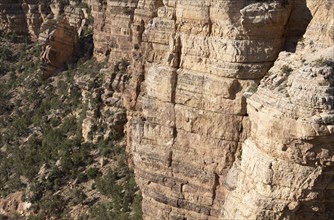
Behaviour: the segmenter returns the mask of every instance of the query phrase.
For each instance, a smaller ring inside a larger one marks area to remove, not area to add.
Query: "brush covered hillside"
[[[113,73],[106,73],[105,63],[96,61],[92,56],[93,45],[89,35],[80,39],[80,47],[76,57],[53,76],[46,75],[41,69],[40,55],[42,50],[40,45],[26,36],[2,33],[0,39],[0,174],[0,219],[112,219],[141,219],[141,194],[135,182],[133,172],[128,166],[128,160],[125,148],[123,126],[126,121],[122,115],[122,109],[114,110],[102,103],[101,94],[104,86],[108,88],[107,77],[112,77]],[[125,74],[126,62],[122,61],[114,71]],[[93,121],[103,109],[108,112],[106,119]],[[83,139],[83,129],[86,135]]]

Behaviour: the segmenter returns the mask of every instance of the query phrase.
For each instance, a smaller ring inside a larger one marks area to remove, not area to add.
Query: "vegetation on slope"
[[[96,77],[103,65],[84,53],[78,64],[68,65],[68,69],[46,80],[39,70],[39,60],[40,48],[36,43],[30,42],[26,37],[10,36],[1,36],[0,41],[0,165],[0,201],[15,192],[22,191],[24,200],[32,204],[27,214],[32,219],[43,219],[47,218],[62,219],[71,219],[74,215],[81,219],[141,219],[141,196],[135,183],[133,173],[127,165],[127,160],[124,146],[114,137],[110,137],[106,140],[101,139],[98,144],[85,143],[82,138],[82,122],[86,116],[87,102],[82,99],[81,91],[74,81],[74,77],[79,74],[86,74],[92,77]],[[102,85],[94,83],[93,89]],[[101,159],[107,162],[100,165]]]

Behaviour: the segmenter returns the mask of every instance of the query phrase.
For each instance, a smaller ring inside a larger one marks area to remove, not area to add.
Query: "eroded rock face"
[[[315,4],[310,1],[309,6],[313,15],[313,19],[308,28],[303,40],[299,44],[295,54],[282,52],[267,76],[261,82],[257,92],[247,100],[247,111],[252,125],[250,137],[243,143],[241,161],[236,162],[226,181],[230,191],[224,206],[224,218],[241,219],[332,219],[334,215],[334,205],[332,197],[334,193],[334,176],[333,172],[334,162],[334,72],[334,53],[333,35],[334,31],[333,2],[321,1]]]
[[[126,69],[128,64],[124,62],[120,62],[114,69],[101,69],[100,73],[94,78],[87,76],[79,77],[76,79],[76,83],[82,91],[82,97],[87,106],[86,116],[82,124],[82,133],[85,142],[97,143],[101,139],[105,140],[109,138],[116,140],[124,136],[124,126],[127,121],[126,111],[122,103],[122,99],[129,76],[126,72]],[[92,95],[89,91],[93,91]],[[95,103],[91,101],[95,99]]]
[[[25,20],[25,16],[22,8],[21,1],[17,0],[16,1],[8,0],[2,0],[0,3],[0,8],[1,26],[1,30],[5,31],[10,30],[14,32],[21,33],[27,33],[27,28]]]
[[[243,94],[247,88],[261,79],[275,60],[284,43],[283,33],[291,8],[277,2],[249,4],[245,1],[215,3],[207,1],[185,1],[179,2],[165,1],[163,6],[158,8],[157,16],[148,22],[142,36],[143,53],[148,64],[144,64],[144,79],[140,96],[136,101],[141,116],[129,116],[130,142],[132,149],[137,179],[144,196],[143,208],[145,219],[218,219],[221,215],[222,206],[225,200],[225,188],[223,184],[226,174],[233,162],[237,151],[249,132],[249,123],[246,110],[246,100]]]
[[[78,38],[77,29],[69,24],[69,22],[65,19],[60,18],[56,19],[51,19],[44,23],[43,24],[39,38],[40,43],[43,45],[43,51],[41,57],[42,64],[42,68],[47,75],[51,75],[57,70],[63,67],[63,66],[72,56],[75,52],[78,46]]]
[[[116,62],[124,58],[131,61],[132,57],[131,51],[132,49],[132,41],[131,24],[133,20],[133,16],[135,7],[137,6],[138,0],[120,1],[93,0],[89,3],[92,5],[92,13],[94,17],[94,43],[95,47],[94,54],[99,60],[103,60],[106,56],[109,57],[111,62]]]
[[[47,16],[51,12],[46,2],[48,1],[42,2],[35,0],[0,0],[0,30],[7,32],[11,32],[19,34],[29,34],[34,39],[38,38],[39,31],[41,24],[45,21]]]
[[[137,181],[143,193],[143,210],[145,219],[204,219],[290,217],[303,216],[302,212],[287,211],[286,203],[274,201],[270,203],[270,198],[283,199],[276,194],[288,190],[295,192],[294,201],[304,201],[297,191],[290,183],[298,184],[303,179],[296,174],[297,181],[282,184],[274,193],[264,186],[256,192],[256,178],[270,184],[278,184],[283,175],[275,173],[275,181],[265,169],[274,169],[274,162],[270,160],[278,161],[281,155],[276,148],[287,144],[300,146],[296,152],[287,157],[293,157],[297,171],[291,168],[289,162],[275,163],[275,169],[288,172],[291,177],[296,172],[302,171],[300,176],[318,179],[321,185],[332,181],[329,176],[322,180],[320,176],[325,172],[306,167],[307,149],[326,149],[316,156],[310,152],[313,157],[327,161],[331,158],[332,137],[327,134],[317,142],[309,143],[306,149],[302,143],[306,134],[300,127],[307,129],[303,120],[297,123],[295,117],[299,118],[314,114],[313,108],[316,103],[306,104],[307,108],[295,108],[312,94],[325,93],[331,94],[330,84],[331,70],[324,66],[317,70],[325,74],[312,83],[314,90],[310,89],[307,77],[303,81],[298,75],[270,76],[264,81],[256,95],[251,96],[255,91],[260,81],[268,72],[274,61],[285,60],[296,65],[292,70],[301,69],[307,72],[302,61],[295,61],[296,57],[302,60],[303,55],[284,53],[277,59],[278,55],[284,48],[292,52],[296,50],[296,43],[302,36],[316,9],[317,4],[306,4],[305,0],[260,2],[252,1],[175,1],[171,0],[129,1],[112,1],[92,1],[95,20],[95,55],[101,60],[108,56],[112,63],[123,58],[131,59],[131,79],[126,92],[123,96],[128,112],[127,135],[129,152],[132,156]],[[316,15],[305,39],[311,36],[325,49],[321,35],[313,33],[319,21]],[[263,114],[258,108],[270,101],[279,103],[269,107]],[[260,200],[261,196],[255,193],[262,190],[268,194],[268,200]],[[292,120],[283,121],[278,111],[284,111]],[[270,147],[271,153],[264,154],[260,143]],[[278,128],[279,135],[260,135]],[[304,210],[296,203],[291,202],[291,210]],[[319,90],[316,85],[326,80],[327,86]],[[332,100],[327,96],[321,97],[315,96],[314,100]],[[284,64],[276,65],[271,71],[282,68]],[[298,93],[296,88],[305,88],[304,92]],[[270,96],[276,91],[283,96]],[[327,124],[332,123],[325,113]],[[295,142],[289,142],[292,138],[288,135],[293,135]],[[245,99],[250,96],[248,107]],[[267,87],[275,91],[265,92]],[[252,192],[242,190],[255,188]],[[255,203],[254,207],[248,208],[249,204]],[[326,35],[331,36],[331,32],[327,30]],[[297,117],[293,111],[300,111]],[[248,181],[249,175],[255,178]],[[266,122],[272,117],[274,121]],[[263,163],[257,167],[253,164]],[[330,42],[328,36],[325,41]]]

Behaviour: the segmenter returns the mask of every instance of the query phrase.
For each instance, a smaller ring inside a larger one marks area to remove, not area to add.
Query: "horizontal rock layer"
[[[296,193],[294,201],[302,200],[293,184],[301,184],[304,178],[318,179],[325,171],[303,166],[311,162],[308,153],[319,160],[330,161],[330,154],[320,153],[316,156],[307,150],[316,144],[317,148],[332,146],[331,137],[320,146],[316,142],[304,148],[300,128],[308,129],[303,121],[296,123],[292,115],[296,113],[296,106],[305,103],[305,99],[314,94],[313,102],[298,110],[303,117],[314,114],[313,109],[323,97],[316,96],[327,89],[308,90],[308,79],[302,80],[297,76],[288,82],[292,85],[283,82],[287,76],[276,76],[284,64],[279,65],[271,69],[275,74],[266,78],[262,83],[256,95],[251,96],[255,92],[260,81],[268,72],[282,49],[295,52],[298,41],[302,36],[315,11],[314,6],[304,0],[263,2],[247,1],[161,1],[155,0],[139,1],[92,1],[95,18],[95,54],[100,60],[108,57],[110,62],[125,59],[131,59],[131,80],[126,92],[123,96],[125,105],[128,109],[127,135],[129,152],[132,156],[137,181],[143,193],[143,210],[145,219],[183,219],[262,218],[282,216],[299,216],[286,210],[276,195],[289,190]],[[280,142],[289,153],[287,143],[300,148],[292,154],[295,160],[290,161],[285,158],[292,155],[279,153]],[[282,92],[285,98],[290,90],[291,96],[286,100],[263,89],[269,79],[274,83],[267,88]],[[280,183],[282,176],[276,173],[284,170],[292,177],[290,183]],[[303,65],[296,62],[294,56],[282,54],[279,59],[284,60],[283,56],[290,56],[290,62],[307,72]],[[264,181],[267,185],[260,185],[261,189],[251,191],[248,196],[246,189],[251,189],[257,181]],[[269,203],[256,193],[262,190],[276,201]],[[278,105],[272,106],[262,113],[258,108],[271,100]],[[282,117],[274,115],[278,111],[283,111],[287,116],[292,118],[281,123]],[[276,183],[280,186],[273,194],[267,186]],[[305,36],[312,38],[320,35],[311,35],[313,26],[311,24]],[[316,43],[328,42],[321,48],[327,48],[330,41],[328,39]],[[305,93],[297,93],[299,87],[305,87]],[[294,169],[302,171],[300,177],[294,174]],[[249,208],[246,204],[260,201]],[[319,24],[316,15],[312,22]],[[290,134],[296,138],[290,143]],[[292,210],[301,210],[297,204]],[[271,149],[268,153],[262,144]],[[275,128],[279,130],[278,135],[274,135]],[[326,177],[323,183],[332,181]],[[286,88],[276,87],[282,83]],[[245,99],[250,96],[248,106]],[[326,96],[323,100],[332,100]],[[265,122],[273,117],[272,122]],[[303,211],[296,212],[303,216]],[[236,160],[231,171],[232,164]]]
[[[237,162],[229,173],[226,183],[230,191],[224,206],[224,217],[240,219],[332,219],[334,215],[334,201],[332,197],[334,193],[334,96],[334,54],[333,33],[334,35],[333,2],[322,1],[313,5],[309,4],[313,18],[304,36],[304,40],[299,43],[296,53],[282,52],[266,78],[262,80],[257,92],[247,100],[247,111],[252,125],[250,136],[243,144],[241,161]],[[327,22],[320,22],[326,19],[331,19]]]
[[[119,112],[119,120],[107,122],[107,112],[120,110],[124,105],[128,110],[126,130],[128,142],[128,151],[131,156],[138,184],[143,192],[143,205],[144,219],[291,219],[332,218],[333,212],[333,130],[333,38],[334,34],[333,3],[325,0],[316,2],[303,0],[277,1],[217,0],[89,0],[94,18],[94,55],[99,60],[108,60],[111,66],[116,64],[115,72],[110,69],[101,71],[108,83],[108,88],[94,90],[94,94],[103,104],[99,110],[89,109],[89,116],[83,127],[84,140],[91,141],[91,128],[97,122],[96,114],[100,115],[99,120],[108,127],[125,123],[124,112]],[[41,41],[46,42],[43,59],[50,73],[60,67],[74,51],[77,43],[77,35],[84,25],[87,11],[78,10],[73,0],[68,7],[59,2],[51,4],[50,9],[56,19],[63,12],[65,20],[48,20],[42,27]],[[1,29],[38,35],[40,26],[45,19],[43,7],[32,2],[0,0]],[[131,65],[117,69],[123,62]]]

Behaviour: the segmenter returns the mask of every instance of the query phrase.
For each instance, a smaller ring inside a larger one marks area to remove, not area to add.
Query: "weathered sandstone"
[[[66,19],[59,18],[57,19],[51,19],[42,24],[41,33],[39,37],[40,42],[43,47],[43,51],[41,56],[42,64],[42,68],[48,76],[51,74],[63,67],[63,66],[72,56],[76,50],[78,46],[78,36],[76,28],[70,25]]]
[[[161,1],[139,1],[134,13],[134,18],[126,21],[132,22],[132,47],[123,48],[123,55],[117,52],[122,46],[111,47],[106,44],[100,44],[100,40],[96,38],[96,52],[110,48],[110,52],[97,53],[109,55],[111,60],[116,60],[127,56],[132,51],[132,79],[125,103],[129,110],[127,130],[129,151],[132,155],[137,179],[144,196],[143,207],[144,219],[196,219],[241,218],[254,217],[258,218],[275,217],[283,213],[274,201],[272,207],[266,207],[267,213],[251,209],[251,215],[239,215],[237,209],[242,202],[238,201],[229,208],[229,200],[225,203],[227,193],[231,190],[226,183],[233,173],[226,176],[238,154],[240,158],[247,157],[245,161],[247,170],[250,165],[274,155],[255,157],[257,151],[250,150],[251,138],[245,142],[246,138],[257,132],[255,126],[255,116],[247,117],[252,113],[251,106],[247,108],[245,94],[252,94],[263,77],[284,48],[295,51],[296,40],[301,38],[311,17],[309,11],[305,11],[299,20],[298,7],[307,8],[304,1],[296,1],[286,4],[276,1],[269,3],[255,3],[244,1],[226,1],[221,3],[208,1],[164,1],[162,6]],[[121,43],[124,38],[112,30],[110,37]],[[283,136],[289,132],[283,125],[279,128]],[[253,175],[262,178],[263,169]],[[251,181],[248,185],[243,178],[239,184],[252,186]],[[242,192],[235,197],[247,199]],[[115,23],[113,28],[119,28],[123,23]],[[269,113],[265,113],[261,121],[267,119]],[[289,164],[276,169],[288,169]],[[305,99],[296,94],[296,99]],[[258,133],[261,141],[262,129]],[[332,145],[331,138],[326,143]],[[291,192],[296,189],[290,185]],[[239,178],[234,175],[234,182]],[[268,198],[275,198],[276,193]],[[128,40],[125,45],[131,45]],[[111,7],[106,3],[105,8]],[[274,142],[270,145],[275,148]],[[302,175],[307,175],[306,170]],[[242,211],[248,210],[241,207]],[[262,97],[267,100],[267,96]]]
[[[207,1],[183,1],[179,2],[165,1],[163,6],[154,1],[139,2],[134,17],[134,27],[139,30],[133,38],[141,45],[140,52],[133,50],[140,58],[134,61],[134,74],[142,74],[143,81],[140,86],[141,90],[138,97],[131,97],[137,101],[128,103],[131,109],[134,102],[136,111],[129,112],[128,135],[129,145],[133,158],[136,175],[144,197],[143,208],[145,219],[217,219],[222,216],[223,205],[226,197],[224,181],[229,170],[241,145],[249,133],[249,121],[247,114],[244,92],[258,83],[268,70],[284,46],[284,33],[291,9],[291,5],[283,6],[280,2],[251,4],[245,1],[238,1],[218,3]],[[156,15],[149,19],[147,5],[159,5]],[[142,77],[133,77],[137,83]]]
[[[120,1],[94,0],[91,2],[92,6],[92,11],[94,18],[94,41],[95,49],[94,53],[97,58],[101,60],[110,55],[110,59],[114,59],[113,61],[117,62],[123,58],[130,60],[131,58],[132,43],[131,38],[131,25],[133,18],[133,12],[137,4],[138,0]]]
[[[243,219],[332,219],[334,215],[334,202],[332,198],[334,191],[334,175],[333,171],[334,163],[334,78],[334,48],[333,37],[334,31],[333,2],[321,1],[316,4],[310,1],[308,5],[311,10],[313,18],[304,36],[304,40],[299,43],[296,53],[282,52],[267,76],[261,82],[257,92],[247,100],[247,111],[252,125],[250,137],[243,143],[241,161],[237,161],[230,172],[226,182],[230,192],[224,205],[224,218]],[[329,18],[328,23],[321,22]]]
[[[47,15],[51,12],[46,2],[40,2],[36,0],[1,0],[0,3],[0,30],[7,32],[11,32],[19,34],[29,34],[33,39],[37,39],[41,25],[46,19]]]
[[[94,56],[100,61],[108,61],[108,67],[100,72],[103,77],[103,84],[96,86],[98,77],[76,78],[76,83],[83,91],[83,99],[87,101],[88,108],[83,125],[83,140],[96,143],[100,138],[105,138],[126,132],[127,148],[136,176],[136,180],[143,194],[143,205],[144,219],[202,220],[231,219],[334,219],[334,172],[334,74],[333,70],[334,50],[334,4],[328,0],[279,0],[275,1],[237,0],[89,0],[94,18]],[[63,5],[58,1],[54,1],[50,8],[55,18],[47,21],[42,25],[40,38],[44,45],[42,58],[46,72],[53,72],[61,67],[71,56],[76,49],[79,36],[87,18],[85,10],[78,10],[76,1],[70,1],[70,5]],[[37,34],[40,17],[44,18],[40,10],[26,2],[24,7],[19,0],[12,4],[5,0],[0,0],[1,29],[9,29]],[[91,102],[87,91],[93,91],[93,100],[99,100],[98,104]],[[95,131],[96,126],[103,127],[102,131]],[[122,126],[127,122],[124,132]]]

